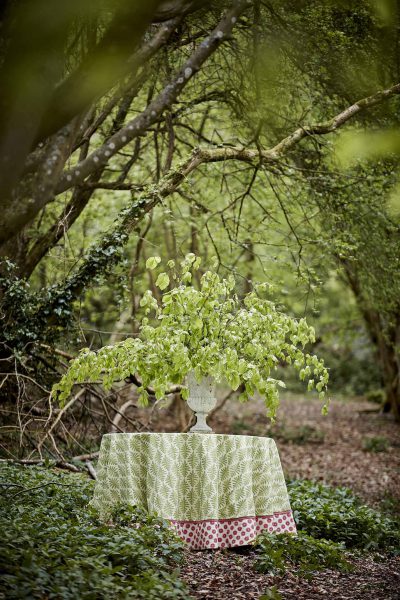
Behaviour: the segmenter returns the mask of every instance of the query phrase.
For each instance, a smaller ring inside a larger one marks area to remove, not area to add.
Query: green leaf
[[[201,261],[201,257],[197,257],[192,266],[193,270],[198,270],[199,266],[200,268]]]
[[[166,289],[169,284],[170,280],[168,274],[166,273],[161,273],[158,277],[156,281],[156,285],[162,290]]]
[[[155,256],[153,257],[149,257],[146,262],[146,268],[151,270],[155,269],[160,262],[161,262],[161,258],[159,256]]]
[[[199,317],[195,317],[192,323],[192,329],[195,330],[201,330],[203,326],[203,322],[201,318]]]

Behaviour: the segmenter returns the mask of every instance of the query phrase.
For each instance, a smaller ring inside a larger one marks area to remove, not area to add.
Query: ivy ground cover
[[[84,476],[42,468],[5,465],[0,468],[1,489],[0,500],[0,598],[105,599],[141,598],[146,599],[188,599],[198,596],[182,581],[185,565],[181,563],[184,545],[164,521],[132,508],[117,507],[106,524],[99,523],[95,512],[87,507],[93,492],[93,483]],[[365,506],[348,490],[326,486],[303,480],[295,480],[288,485],[290,499],[299,532],[299,537],[263,534],[254,548],[253,568],[265,574],[266,585],[270,576],[284,571],[314,577],[318,568],[350,570],[356,556],[370,556],[379,561],[398,555],[400,548],[400,527],[396,520]],[[208,561],[215,551],[193,553],[197,561]],[[231,550],[216,551],[228,560]]]

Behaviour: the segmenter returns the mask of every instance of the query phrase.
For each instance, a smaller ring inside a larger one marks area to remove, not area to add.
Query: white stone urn
[[[199,384],[196,379],[193,370],[187,374],[187,384],[189,391],[189,396],[187,403],[194,413],[196,417],[196,421],[195,425],[191,427],[189,433],[212,433],[212,429],[206,423],[207,414],[214,408],[217,402],[215,395],[215,384],[214,380],[211,376],[203,377],[202,381]]]

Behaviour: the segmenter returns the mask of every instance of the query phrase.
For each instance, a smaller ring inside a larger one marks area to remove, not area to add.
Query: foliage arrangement
[[[112,527],[98,521],[95,513],[86,507],[91,495],[93,482],[81,476],[56,472],[41,468],[1,466],[0,526],[2,533],[0,557],[0,586],[5,598],[57,598],[65,600],[80,598],[112,599],[117,598],[142,598],[148,600],[188,598],[185,587],[174,571],[181,558],[182,544],[163,521],[133,508],[125,507],[114,511]]]
[[[151,323],[147,316],[142,319],[139,337],[135,339],[130,338],[113,346],[106,346],[95,352],[84,349],[54,390],[62,403],[67,398],[74,383],[100,380],[106,388],[132,374],[138,374],[142,382],[140,393],[142,403],[147,404],[147,386],[152,385],[157,399],[162,399],[171,383],[182,383],[187,373],[193,370],[199,382],[205,374],[213,376],[217,382],[223,380],[235,391],[241,383],[245,387],[239,399],[246,402],[256,391],[264,398],[269,417],[274,418],[279,401],[278,388],[286,386],[283,382],[270,376],[279,363],[293,364],[298,371],[301,380],[308,378],[308,390],[317,389],[320,399],[324,399],[329,376],[323,362],[316,356],[304,352],[305,344],[315,341],[315,332],[304,319],[298,320],[279,311],[272,301],[261,297],[267,290],[267,284],[256,285],[241,301],[235,291],[235,278],[231,275],[225,279],[220,277],[216,271],[208,270],[201,276],[199,290],[192,283],[193,273],[199,268],[200,258],[191,253],[183,260],[178,271],[173,260],[167,263],[171,273],[162,272],[158,275],[156,284],[160,290],[167,290],[172,278],[174,285],[163,294],[160,306],[150,290],[145,293],[141,302],[147,314],[153,313],[155,324]],[[158,256],[147,260],[147,267],[154,270],[161,261]],[[189,389],[183,388],[182,395],[187,400]]]

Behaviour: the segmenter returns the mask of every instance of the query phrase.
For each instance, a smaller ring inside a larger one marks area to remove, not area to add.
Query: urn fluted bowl
[[[214,379],[210,376],[203,377],[200,383],[196,379],[192,370],[187,376],[187,383],[189,390],[189,397],[187,401],[189,407],[195,412],[196,418],[196,424],[189,430],[192,432],[212,433],[212,429],[207,425],[206,420],[207,414],[216,406],[215,387]]]

